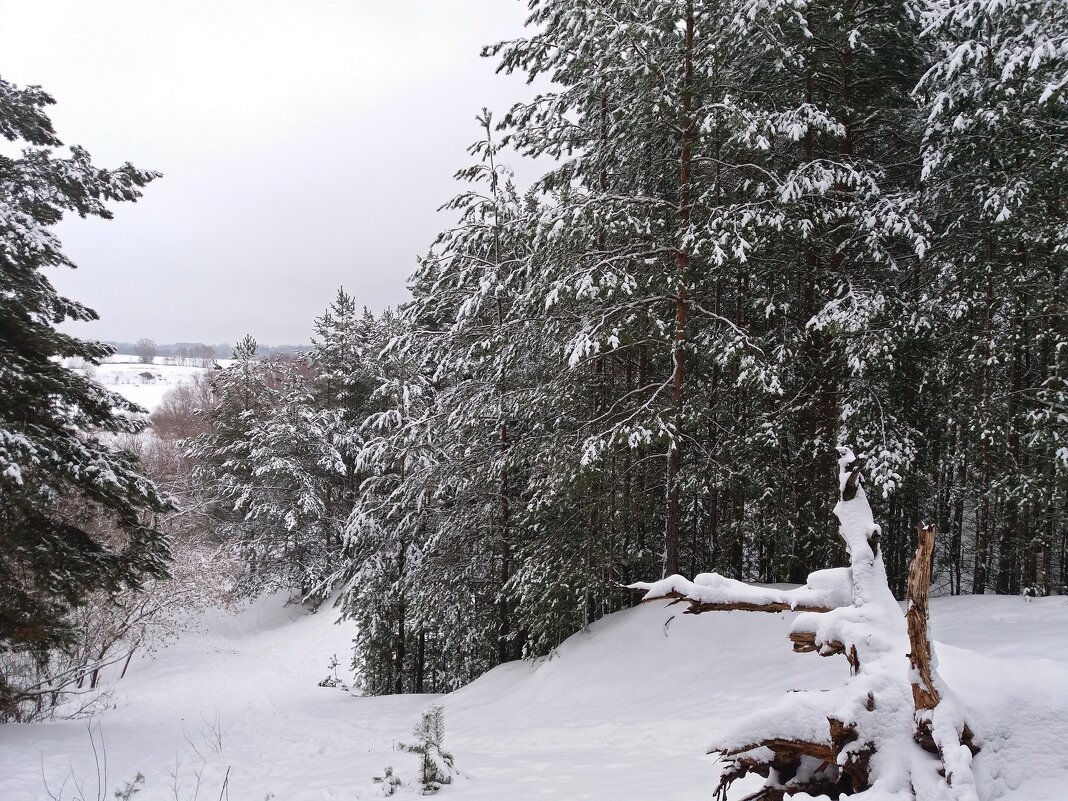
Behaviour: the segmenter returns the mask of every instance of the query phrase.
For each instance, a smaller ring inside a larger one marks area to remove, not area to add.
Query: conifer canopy
[[[143,473],[135,457],[117,447],[119,435],[138,432],[144,427],[139,408],[62,363],[74,357],[94,365],[112,353],[110,346],[73,337],[55,328],[66,320],[87,321],[97,318],[95,311],[59,295],[43,271],[48,267],[74,267],[51,228],[67,214],[111,218],[108,201],[135,201],[145,185],[160,175],[125,164],[114,170],[96,168],[85,150],[73,145],[65,157],[56,152],[62,146],[44,109],[55,101],[38,86],[19,87],[0,78],[0,136],[23,147],[18,158],[0,154],[0,648],[42,652],[71,638],[64,615],[92,592],[137,585],[147,577],[166,575],[167,540],[154,524],[154,515],[170,509],[170,502]]]

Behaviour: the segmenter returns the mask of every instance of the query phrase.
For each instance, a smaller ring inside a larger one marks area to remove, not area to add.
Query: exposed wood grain
[[[908,578],[906,622],[911,650],[908,656],[913,669],[914,679],[911,687],[916,711],[933,709],[941,700],[933,678],[931,663],[931,647],[928,630],[928,608],[930,579],[935,539],[935,527],[921,525],[917,529],[918,540],[916,553],[910,565]]]

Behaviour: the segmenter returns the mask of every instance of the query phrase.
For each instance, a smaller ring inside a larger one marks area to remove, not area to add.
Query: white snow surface
[[[228,767],[230,779],[222,797],[241,801],[342,801],[383,795],[372,779],[390,764],[405,783],[398,796],[416,796],[416,755],[394,751],[395,743],[408,741],[422,711],[437,702],[445,706],[446,744],[462,776],[438,795],[484,801],[565,800],[708,801],[719,773],[716,758],[704,754],[707,743],[720,739],[750,713],[771,708],[790,690],[840,687],[849,674],[845,659],[793,654],[787,637],[796,613],[722,612],[685,616],[681,606],[655,602],[609,616],[569,639],[552,659],[503,665],[449,696],[356,697],[338,689],[318,687],[333,653],[346,665],[353,631],[328,608],[313,615],[273,595],[232,614],[216,610],[169,648],[134,662],[126,678],[114,684],[113,706],[92,719],[0,726],[0,800],[44,801],[73,773],[88,799],[105,799],[141,771],[147,782],[137,801],[218,799]],[[942,679],[953,689],[982,748],[973,765],[981,801],[1064,801],[1068,778],[1068,604],[1063,596],[1037,599],[987,596],[934,599],[931,614]],[[99,781],[87,725],[103,736],[108,777]],[[761,785],[757,776],[734,785],[730,798],[741,798]],[[69,779],[61,798],[73,799],[76,791]],[[200,765],[203,754],[201,785],[196,792],[194,770]]]
[[[157,358],[153,364],[142,364],[133,356],[116,354],[107,362],[93,367],[93,378],[111,390],[144,408],[150,413],[154,411],[168,391],[197,374],[207,372],[208,368],[166,363],[163,359]]]

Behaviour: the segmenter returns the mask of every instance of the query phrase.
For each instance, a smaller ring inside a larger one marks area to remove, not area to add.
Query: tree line
[[[316,325],[315,349],[306,363],[240,361],[223,375],[216,428],[192,450],[224,492],[228,535],[247,548],[251,581],[288,583],[319,599],[339,590],[339,608],[358,623],[355,661],[371,693],[452,689],[505,659],[543,654],[587,622],[632,603],[617,586],[639,577],[713,570],[744,581],[793,582],[842,560],[830,511],[836,496],[835,446],[846,441],[872,457],[871,489],[892,589],[902,597],[917,523],[930,520],[943,532],[933,578],[942,592],[1058,593],[1065,583],[1068,452],[1065,254],[1068,250],[1068,19],[1055,2],[767,2],[763,0],[553,0],[531,2],[530,36],[486,48],[504,71],[551,78],[553,88],[495,121],[484,111],[471,165],[458,174],[469,187],[447,205],[459,221],[440,235],[410,280],[412,301],[376,320],[342,293]],[[552,158],[554,167],[525,191],[515,187],[502,157]]]
[[[941,530],[933,580],[941,592],[1061,592],[1066,578],[1068,471],[1068,275],[1068,18],[1055,0],[812,0],[530,0],[529,36],[486,48],[501,70],[550,79],[550,89],[496,119],[484,111],[461,193],[446,205],[457,222],[440,234],[410,279],[411,302],[375,317],[342,291],[318,320],[308,354],[257,359],[257,343],[247,337],[200,393],[157,413],[157,429],[178,455],[170,486],[180,515],[153,494],[136,501],[164,528],[177,518],[241,559],[240,587],[251,594],[286,587],[313,603],[331,599],[358,625],[353,659],[368,693],[449,690],[507,659],[544,654],[591,620],[634,602],[619,586],[643,577],[712,571],[751,582],[802,582],[810,571],[842,562],[830,509],[836,496],[835,446],[846,442],[870,457],[870,490],[892,590],[903,596],[915,525],[930,520]],[[554,166],[530,187],[516,187],[504,160],[543,157]]]

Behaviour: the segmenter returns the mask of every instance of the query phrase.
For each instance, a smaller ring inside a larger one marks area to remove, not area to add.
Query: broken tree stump
[[[793,693],[773,707],[755,712],[712,750],[721,752],[725,765],[715,795],[725,801],[731,784],[748,773],[764,777],[764,787],[745,801],[779,801],[800,792],[835,797],[877,791],[881,797],[922,798],[938,783],[943,796],[958,801],[977,801],[971,771],[972,735],[951,698],[942,688],[928,631],[928,597],[934,541],[934,527],[921,527],[917,551],[910,570],[908,611],[904,617],[887,583],[878,525],[874,523],[861,476],[866,459],[839,448],[839,501],[834,510],[850,560],[849,568],[813,572],[804,586],[791,590],[756,587],[714,574],[700,574],[691,582],[680,576],[630,586],[647,591],[644,599],[688,603],[688,613],[725,610],[799,611],[789,636],[795,652],[846,656],[851,674],[841,687],[827,691]],[[940,758],[941,770],[930,754]]]
[[[936,710],[943,701],[939,686],[934,652],[929,633],[929,593],[936,535],[936,526],[920,524],[917,528],[917,549],[909,568],[905,617],[910,649],[908,654],[911,670],[911,686],[914,704],[916,725],[914,739],[925,750],[938,756],[943,761],[943,769],[948,781],[952,781],[952,768],[947,763],[946,749],[964,747],[973,755],[978,751],[973,742],[974,736],[966,722],[961,719],[956,727],[957,733],[952,742],[946,742],[934,732]]]
[[[928,604],[931,567],[933,559],[935,536],[935,527],[921,525],[917,529],[917,549],[909,568],[907,595],[906,623],[910,646],[908,657],[913,670],[912,690],[916,711],[933,709],[941,699],[932,677],[931,654],[932,650],[928,632]]]

